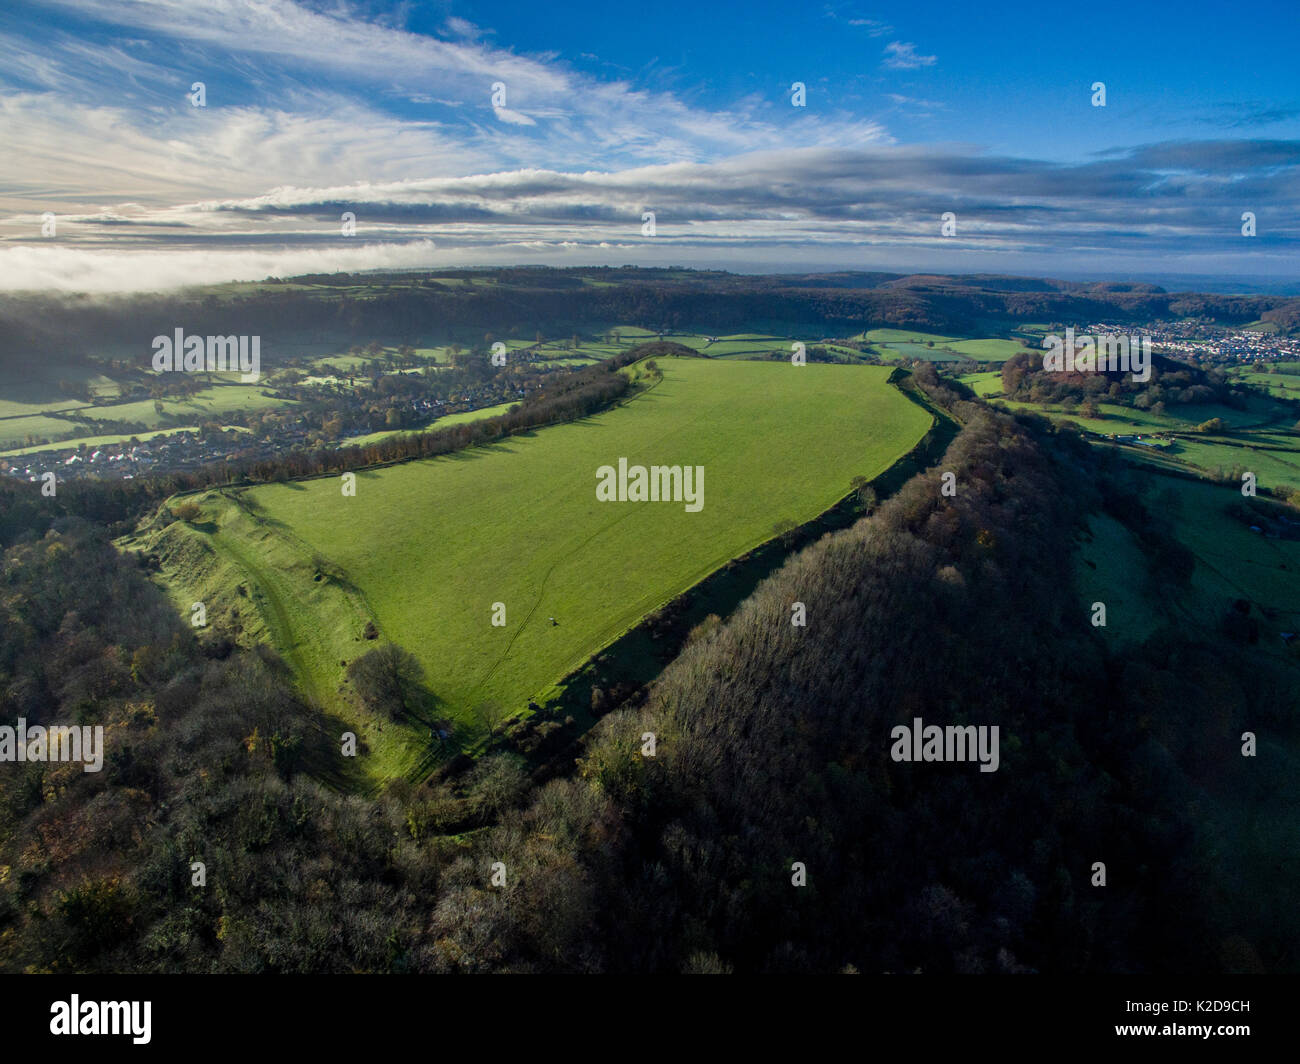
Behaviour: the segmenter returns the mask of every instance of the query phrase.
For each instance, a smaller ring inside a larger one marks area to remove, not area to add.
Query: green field
[[[885,360],[898,360],[906,358],[937,362],[974,361],[995,364],[1005,362],[1025,347],[1021,341],[997,338],[983,338],[965,339],[910,330],[879,328],[867,331],[855,338],[873,344]]]
[[[860,362],[864,356],[858,349],[819,339],[820,329],[802,336],[759,333],[748,333],[714,336],[711,343],[709,336],[702,334],[673,334],[664,338],[699,351],[711,359],[770,360],[774,354],[787,361],[793,353],[793,343],[799,341],[810,347],[822,347],[839,361]]]
[[[1122,523],[1106,513],[1091,514],[1086,532],[1074,559],[1075,577],[1081,598],[1079,618],[1090,618],[1093,602],[1102,602],[1107,609],[1106,627],[1100,630],[1104,638],[1118,645],[1141,643],[1154,634],[1168,619],[1161,609],[1161,603],[1146,592],[1147,562],[1142,545]]]
[[[961,375],[957,379],[968,386],[980,397],[1000,397],[1003,393],[1002,375],[1000,371],[988,371]]]
[[[251,412],[295,405],[288,401],[271,397],[263,394],[264,385],[219,384],[204,389],[187,400],[163,400],[163,413],[157,413],[153,399],[91,408],[79,412],[90,421],[107,420],[142,421],[150,429],[160,428],[177,421],[197,425],[205,421],[220,421],[223,416],[240,412]]]
[[[1014,411],[1027,411],[1042,414],[1057,422],[1069,422],[1100,436],[1148,435],[1160,434],[1169,436],[1168,445],[1144,454],[1139,447],[1128,447],[1125,452],[1137,460],[1163,467],[1182,468],[1212,477],[1229,476],[1236,470],[1254,472],[1261,487],[1300,489],[1300,435],[1292,431],[1293,410],[1262,397],[1251,398],[1245,410],[1205,404],[1174,404],[1162,415],[1118,404],[1099,403],[1100,419],[1087,418],[1076,410],[1067,413],[1059,407],[1002,399],[996,394],[989,394],[995,405]],[[1216,417],[1225,422],[1225,431],[1217,434],[1201,434],[1194,431],[1199,424]],[[976,374],[960,378],[977,389]]]
[[[960,361],[959,357],[938,344],[933,348],[921,343],[899,342],[876,345],[883,358],[892,361],[899,361],[903,359],[915,359],[932,362],[955,362]]]
[[[176,602],[206,601],[211,618],[237,609],[249,635],[276,643],[311,695],[357,724],[378,755],[374,771],[384,776],[410,769],[419,745],[391,724],[380,734],[339,695],[345,662],[372,645],[359,639],[366,617],[373,618],[385,638],[409,648],[423,663],[438,711],[473,732],[475,705],[492,698],[514,713],[548,698],[557,682],[652,611],[725,563],[772,537],[775,521],[806,522],[845,496],[855,475],[876,476],[912,447],[932,424],[928,414],[887,383],[888,368],[660,358],[664,379],[614,411],[450,456],[358,473],[356,497],[343,497],[338,477],[202,495],[203,516],[194,527],[177,523],[136,543],[159,551]],[[688,514],[681,503],[615,503],[596,500],[596,469],[624,457],[631,463],[703,466],[704,509]],[[490,625],[495,602],[506,604],[506,627]]]
[[[1172,521],[1178,540],[1191,551],[1196,561],[1188,589],[1174,588],[1150,581],[1144,549],[1125,527],[1108,515],[1094,514],[1074,565],[1085,608],[1097,600],[1107,605],[1107,625],[1102,635],[1120,644],[1143,641],[1165,625],[1199,628],[1215,635],[1220,619],[1234,600],[1246,599],[1261,624],[1263,645],[1278,654],[1285,653],[1280,632],[1300,630],[1300,541],[1267,538],[1227,514],[1227,507],[1242,503],[1240,492],[1233,488],[1154,474],[1145,479],[1143,494],[1147,507]]]
[[[998,363],[1006,361],[1026,347],[1019,341],[993,338],[983,339],[966,340],[944,343],[944,348],[972,361]]]
[[[1292,363],[1282,363],[1283,371],[1270,373],[1256,370],[1241,369],[1232,371],[1229,375],[1235,379],[1266,391],[1271,396],[1300,401],[1300,372],[1286,372],[1285,370],[1300,371],[1300,364]]]
[[[29,437],[50,439],[63,447],[74,447],[83,439],[104,443],[126,440],[142,432],[125,432],[115,435],[105,434],[99,422],[111,421],[140,423],[146,432],[165,428],[198,427],[207,421],[221,422],[230,415],[294,406],[293,402],[264,395],[265,384],[244,384],[220,382],[204,388],[187,399],[163,399],[161,413],[151,399],[104,405],[54,403],[43,407],[43,411],[73,411],[76,418],[50,416],[46,413],[0,419],[0,448],[7,450],[30,449],[25,442]],[[7,403],[7,409],[17,404]]]
[[[0,399],[0,432],[4,431],[3,427],[6,420],[36,416],[45,413],[86,406],[83,400],[73,399],[51,400],[47,402],[28,402],[12,398]]]
[[[1300,439],[1295,440],[1293,450],[1278,450],[1244,446],[1233,446],[1226,443],[1180,438],[1170,450],[1171,455],[1213,475],[1229,475],[1236,469],[1253,472],[1259,485],[1270,488],[1283,486],[1300,489]]]
[[[890,328],[875,328],[853,338],[871,343],[913,343],[924,344],[931,341],[938,345],[955,341],[959,338],[923,332],[918,330],[906,330]]]
[[[52,439],[71,432],[77,432],[81,427],[76,423],[68,420],[41,415],[10,418],[0,421],[0,446],[9,449],[23,447],[29,438],[40,439]],[[83,429],[85,435],[91,435],[90,429]]]

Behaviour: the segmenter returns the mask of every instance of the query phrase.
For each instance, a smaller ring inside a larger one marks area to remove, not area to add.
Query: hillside
[[[386,727],[356,714],[344,683],[344,664],[368,648],[363,629],[372,620],[382,638],[409,649],[424,667],[429,689],[429,719],[452,721],[458,742],[474,747],[485,737],[479,707],[496,701],[511,715],[549,698],[554,684],[653,610],[733,558],[772,537],[777,522],[806,522],[848,494],[854,476],[875,477],[913,447],[930,426],[932,417],[887,383],[887,368],[662,358],[662,379],[630,402],[606,413],[447,457],[360,472],[354,497],[343,496],[337,476],[197,496],[202,516],[130,539],[124,545],[160,555],[164,578],[181,608],[205,601],[210,623],[250,641],[266,638],[284,654],[309,696],[353,719],[376,751],[380,775],[412,769],[428,731]],[[683,503],[600,502],[595,494],[597,468],[627,462],[704,467],[703,506],[689,513]],[[503,603],[505,624],[493,626],[494,603]]]

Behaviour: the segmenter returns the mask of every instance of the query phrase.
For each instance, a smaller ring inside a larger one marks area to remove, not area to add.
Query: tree
[[[58,895],[58,908],[69,932],[68,939],[71,952],[76,959],[87,959],[130,936],[133,911],[137,905],[133,893],[115,877],[92,880],[87,878],[79,885]]]
[[[396,644],[386,644],[364,653],[347,667],[347,675],[362,702],[370,709],[387,713],[394,721],[409,714],[416,705],[424,679],[423,668],[412,654]]]
[[[866,476],[858,475],[852,478],[851,486],[857,494],[862,505],[870,514],[878,502],[877,493]]]
[[[477,817],[487,819],[518,803],[527,793],[530,786],[530,778],[524,758],[512,753],[496,753],[482,758],[468,774],[465,781],[467,803]]]
[[[476,708],[476,714],[488,730],[490,736],[494,736],[507,716],[505,708],[498,700],[488,700],[479,704]]]

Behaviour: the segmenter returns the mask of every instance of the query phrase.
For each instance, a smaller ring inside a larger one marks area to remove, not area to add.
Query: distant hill
[[[17,294],[0,309],[0,361],[48,356],[52,347],[65,356],[87,355],[114,343],[145,352],[152,337],[182,326],[190,333],[255,333],[269,339],[319,334],[361,343],[382,335],[426,335],[467,328],[529,334],[542,328],[584,331],[626,322],[661,331],[743,332],[761,320],[769,330],[787,322],[792,330],[814,323],[828,331],[861,332],[874,327],[901,327],[962,337],[1032,321],[1145,323],[1162,319],[1199,318],[1229,326],[1265,321],[1288,335],[1300,331],[1300,297],[1166,292],[1154,284],[1089,283],[1027,278],[860,273],[760,276],[678,270],[513,268],[497,270],[338,275],[269,281],[258,285],[223,285],[158,294],[104,298]]]

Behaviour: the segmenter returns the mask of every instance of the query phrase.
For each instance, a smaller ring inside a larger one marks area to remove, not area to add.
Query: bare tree
[[[496,700],[488,700],[479,704],[476,708],[476,714],[488,730],[490,736],[495,736],[497,732],[507,717],[507,712],[502,703]]]

